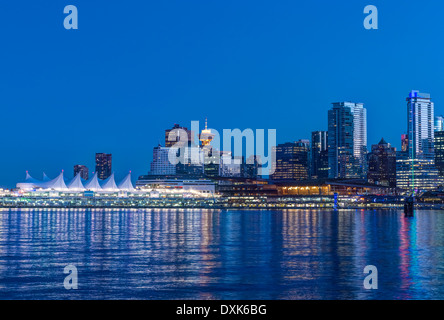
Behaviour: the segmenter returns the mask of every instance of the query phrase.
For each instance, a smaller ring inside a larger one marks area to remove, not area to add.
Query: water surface
[[[337,212],[328,210],[194,210],[176,209],[126,210],[96,209],[34,210],[30,209],[0,210],[0,299],[444,299],[444,211],[419,211],[414,218],[405,218],[402,212],[394,210],[345,210]],[[78,268],[78,290],[66,290],[63,285],[64,277],[63,269],[70,263]],[[378,290],[363,289],[364,271],[365,265],[375,265],[378,269]]]

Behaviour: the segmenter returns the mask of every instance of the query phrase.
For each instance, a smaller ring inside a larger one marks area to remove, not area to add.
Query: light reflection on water
[[[347,210],[336,212],[328,210],[204,210],[166,209],[138,210],[85,209],[43,210],[0,210],[0,299],[444,299],[444,211],[419,211],[414,218],[405,218],[402,212],[393,210],[370,211],[362,210]],[[78,267],[79,289],[67,291],[63,286],[63,269],[68,263]],[[379,273],[379,290],[367,290],[363,289],[364,267],[370,264],[377,266]]]

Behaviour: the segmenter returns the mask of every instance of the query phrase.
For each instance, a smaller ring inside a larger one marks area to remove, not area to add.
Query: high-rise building
[[[169,158],[170,149],[173,153],[174,151],[178,152],[179,148],[169,148],[163,147],[159,145],[153,149],[153,159],[151,163],[151,169],[149,175],[176,175],[176,163],[171,162]]]
[[[344,102],[333,103],[332,109],[328,113],[328,140],[329,178],[366,178],[367,138],[367,113],[362,103]]]
[[[217,150],[209,145],[204,145],[206,146],[202,146],[204,163],[204,175],[209,178],[215,178],[219,176],[220,160],[220,151]]]
[[[270,177],[274,180],[306,180],[309,176],[309,157],[310,149],[308,140],[300,140],[292,143],[290,142],[278,145],[272,148],[275,155],[275,161],[273,161],[273,173]]]
[[[439,172],[439,176],[444,176],[444,131],[437,131],[433,134],[435,135],[434,143],[435,151],[435,165]]]
[[[204,173],[203,168],[204,168],[203,163],[203,154],[201,149],[197,146],[185,146],[187,147],[177,148],[177,156],[179,160],[176,166],[176,174],[179,175],[191,177],[198,177],[203,176]]]
[[[412,191],[433,189],[442,184],[442,179],[439,174],[435,164],[435,150],[434,146],[435,140],[434,111],[434,104],[431,100],[430,94],[426,93],[421,93],[416,90],[412,90],[407,99],[407,131],[408,147],[406,151],[397,153],[397,187]]]
[[[104,180],[108,178],[111,175],[112,171],[112,154],[100,153],[96,153],[96,165],[95,170],[97,174],[99,179]]]
[[[178,147],[180,146],[179,141],[187,141],[187,143],[186,144],[190,146],[194,143],[194,135],[192,131],[185,127],[182,127],[178,124],[174,124],[173,128],[165,130],[165,147],[171,147],[175,146]]]
[[[312,131],[311,152],[311,166],[310,171],[312,179],[324,179],[328,178],[328,142],[327,138],[328,134],[327,131]]]
[[[87,167],[83,165],[75,165],[74,168],[74,177],[78,174],[80,173],[80,177],[85,180],[88,180],[89,178],[89,171]]]
[[[396,187],[396,149],[393,147],[382,138],[380,142],[376,145],[372,145],[371,151],[368,156],[368,172],[367,174],[368,182],[380,185],[392,187]]]
[[[416,90],[412,90],[407,99],[408,129],[409,155],[412,159],[424,158],[433,159],[434,155],[434,104],[431,100],[430,94],[426,93],[421,93]]]
[[[434,130],[435,132],[444,131],[444,117],[441,115],[437,116],[435,116],[434,121]]]

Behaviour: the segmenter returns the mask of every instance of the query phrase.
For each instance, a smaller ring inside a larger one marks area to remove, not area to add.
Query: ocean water
[[[399,210],[244,210],[156,209],[143,210],[81,209],[50,210],[42,209],[0,209],[0,299],[444,299],[444,211],[417,211],[414,217],[407,217]],[[378,289],[368,290],[363,287],[365,265],[375,265],[378,271]],[[78,290],[64,288],[64,267],[73,264],[77,268]]]

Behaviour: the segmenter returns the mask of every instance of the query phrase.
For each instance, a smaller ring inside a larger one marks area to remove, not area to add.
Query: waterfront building
[[[275,154],[275,160],[272,165],[273,173],[271,176],[272,180],[305,180],[309,178],[309,155],[310,149],[308,140],[301,140],[294,142],[290,142],[278,145],[273,147],[273,151]]]
[[[192,131],[185,127],[182,127],[178,124],[174,124],[173,128],[165,130],[165,147],[167,148],[175,146],[177,147],[181,146],[181,142],[180,144],[179,141],[186,141],[186,145],[190,145],[194,144],[194,135]]]
[[[415,191],[416,192],[424,190],[430,190],[442,185],[443,179],[439,176],[437,167],[436,169],[434,159],[420,158],[412,159],[408,153],[404,152],[397,152],[396,169],[396,183],[397,187],[411,192]]]
[[[286,196],[315,196],[319,195],[328,196],[334,196],[335,194],[339,196],[355,196],[378,195],[396,195],[396,188],[385,186],[371,184],[361,180],[337,179],[320,179],[318,180],[283,182],[275,183],[279,195]]]
[[[367,139],[367,113],[362,103],[344,102],[333,103],[332,109],[328,111],[328,144],[329,178],[366,178]]]
[[[158,177],[154,178],[149,175],[145,176],[140,176],[136,183],[136,187],[143,191],[144,190],[158,190],[169,189],[173,193],[181,193],[185,192],[189,195],[200,195],[213,196],[215,192],[215,183],[210,180],[204,179],[190,179],[184,178],[164,177],[166,178]]]
[[[376,145],[372,145],[371,151],[368,156],[368,169],[367,178],[369,183],[386,186],[392,187],[396,187],[396,149],[393,147],[382,138],[380,142]]]
[[[444,131],[435,131],[434,136],[435,136],[434,140],[435,154],[435,164],[440,176],[444,176]]]
[[[412,90],[409,94],[409,98],[406,98],[407,104],[407,116],[408,114],[407,130],[409,146],[409,156],[414,159],[423,158],[434,159],[434,104],[431,100],[430,94],[426,93],[422,93],[416,90]]]
[[[75,175],[80,174],[81,179],[86,180],[90,179],[89,178],[89,171],[87,167],[83,165],[75,165],[74,168],[74,176],[77,176]]]
[[[98,179],[104,180],[106,179],[111,175],[112,171],[112,154],[100,153],[96,153],[96,164],[95,171],[98,175]]]
[[[434,121],[434,131],[437,132],[444,131],[444,117],[441,115],[437,116],[435,116]]]
[[[328,131],[312,131],[311,152],[311,164],[310,173],[312,179],[321,179],[328,178],[328,141],[327,139],[328,135]]]

